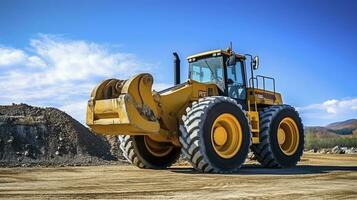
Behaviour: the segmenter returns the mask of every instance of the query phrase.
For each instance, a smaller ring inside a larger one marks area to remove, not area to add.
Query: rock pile
[[[313,149],[312,149],[307,152],[313,153],[330,154],[357,154],[357,148],[353,147],[349,148],[345,147],[336,146],[332,148],[324,148],[319,150]]]
[[[0,106],[0,165],[5,166],[49,165],[79,165],[98,164],[116,161],[122,159],[121,152],[116,151],[118,144],[114,138],[108,139],[102,136],[94,134],[87,128],[65,113],[55,108],[44,108],[34,107],[24,104],[16,104],[9,106]]]

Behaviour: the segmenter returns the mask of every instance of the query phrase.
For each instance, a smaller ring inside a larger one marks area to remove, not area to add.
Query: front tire
[[[304,143],[304,132],[301,120],[296,110],[292,107],[288,105],[281,105],[277,106],[271,106],[264,109],[260,114],[260,132],[259,136],[260,140],[260,144],[252,144],[251,149],[259,162],[265,167],[275,168],[274,167],[282,168],[295,166],[300,159],[303,153]]]
[[[228,173],[237,171],[245,160],[249,151],[250,141],[250,130],[248,121],[245,114],[240,105],[237,104],[235,100],[227,97],[209,97],[201,99],[186,110],[186,114],[182,118],[183,122],[180,126],[180,142],[182,145],[182,153],[196,170],[203,172]]]
[[[180,155],[180,147],[176,147],[168,143],[156,142],[150,139],[150,137],[142,135],[134,136],[124,135],[126,136],[119,136],[120,145],[120,149],[122,150],[124,156],[129,162],[138,167],[141,168],[162,169],[170,166],[178,160]]]

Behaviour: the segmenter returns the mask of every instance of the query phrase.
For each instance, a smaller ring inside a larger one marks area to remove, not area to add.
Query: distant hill
[[[349,120],[338,122],[332,123],[324,127],[322,126],[317,126],[305,127],[305,133],[312,133],[318,136],[322,137],[337,136],[335,135],[345,136],[349,136],[349,137],[353,136],[357,136],[357,119],[349,119]]]
[[[352,130],[352,132],[356,130],[357,130],[357,119],[350,119],[345,121],[332,123],[326,126],[328,128],[336,131],[343,130]]]
[[[357,147],[357,119],[351,119],[349,120],[332,123],[326,126],[319,126],[305,127],[305,148],[308,149],[332,148],[336,146],[349,147]]]

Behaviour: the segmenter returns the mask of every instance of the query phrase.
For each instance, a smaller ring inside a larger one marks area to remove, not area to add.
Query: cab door
[[[237,100],[241,105],[245,105],[246,101],[246,87],[243,62],[239,61],[234,65],[227,66],[227,93],[228,96]]]

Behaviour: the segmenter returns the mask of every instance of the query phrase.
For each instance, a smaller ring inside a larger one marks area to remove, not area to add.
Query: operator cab
[[[246,85],[245,58],[244,56],[236,54],[229,49],[225,50],[218,50],[210,51],[194,55],[187,58],[189,65],[189,78],[196,81],[203,83],[213,83],[217,85],[220,90],[221,94],[235,99],[243,105],[246,103],[247,94],[246,89]]]

